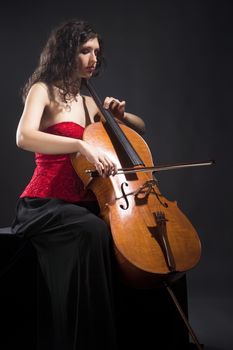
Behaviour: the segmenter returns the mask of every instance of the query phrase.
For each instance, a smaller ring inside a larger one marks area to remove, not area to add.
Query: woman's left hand
[[[111,97],[106,97],[104,101],[103,106],[105,109],[109,109],[109,110],[114,116],[114,117],[118,118],[118,119],[123,121],[124,120],[125,108],[126,102],[124,101],[119,101],[118,99]]]

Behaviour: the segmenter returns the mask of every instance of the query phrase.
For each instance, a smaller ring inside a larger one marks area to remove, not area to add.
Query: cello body
[[[93,169],[93,165],[88,162],[83,155],[73,155],[70,160],[77,174],[81,179],[85,187],[93,191],[98,201],[100,209],[100,215],[108,225],[112,235],[116,259],[122,275],[126,283],[139,288],[159,286],[165,281],[172,282],[179,278],[198,263],[201,253],[201,244],[196,231],[188,218],[184,215],[175,202],[168,201],[160,192],[152,172],[137,172],[130,174],[117,174],[108,178],[98,177],[93,177],[85,170]],[[89,143],[107,153],[117,164],[118,168],[132,167],[132,163],[127,154],[111,131],[106,122],[98,122],[88,126],[84,131],[83,139]],[[153,167],[153,159],[149,147],[139,134],[125,125],[118,126],[130,142],[131,146],[143,161],[145,167]]]

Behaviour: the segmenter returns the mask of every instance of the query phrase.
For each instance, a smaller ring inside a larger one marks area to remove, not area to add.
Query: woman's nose
[[[92,62],[96,63],[97,61],[97,56],[94,52],[92,53],[90,58]]]

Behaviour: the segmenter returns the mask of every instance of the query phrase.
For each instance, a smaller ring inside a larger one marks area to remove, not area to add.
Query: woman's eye
[[[89,49],[82,49],[81,52],[83,54],[88,54],[89,53]]]

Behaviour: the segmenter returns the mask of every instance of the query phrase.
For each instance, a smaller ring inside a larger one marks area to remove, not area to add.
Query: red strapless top
[[[52,155],[37,153],[35,155],[36,168],[29,183],[19,198],[28,197],[53,198],[58,198],[70,202],[74,202],[96,200],[95,196],[91,191],[87,191],[84,187],[81,180],[74,170],[71,163],[69,154]],[[84,128],[77,123],[68,121],[70,122],[61,122],[53,125],[44,130],[44,132],[51,134],[81,139],[83,135]]]

